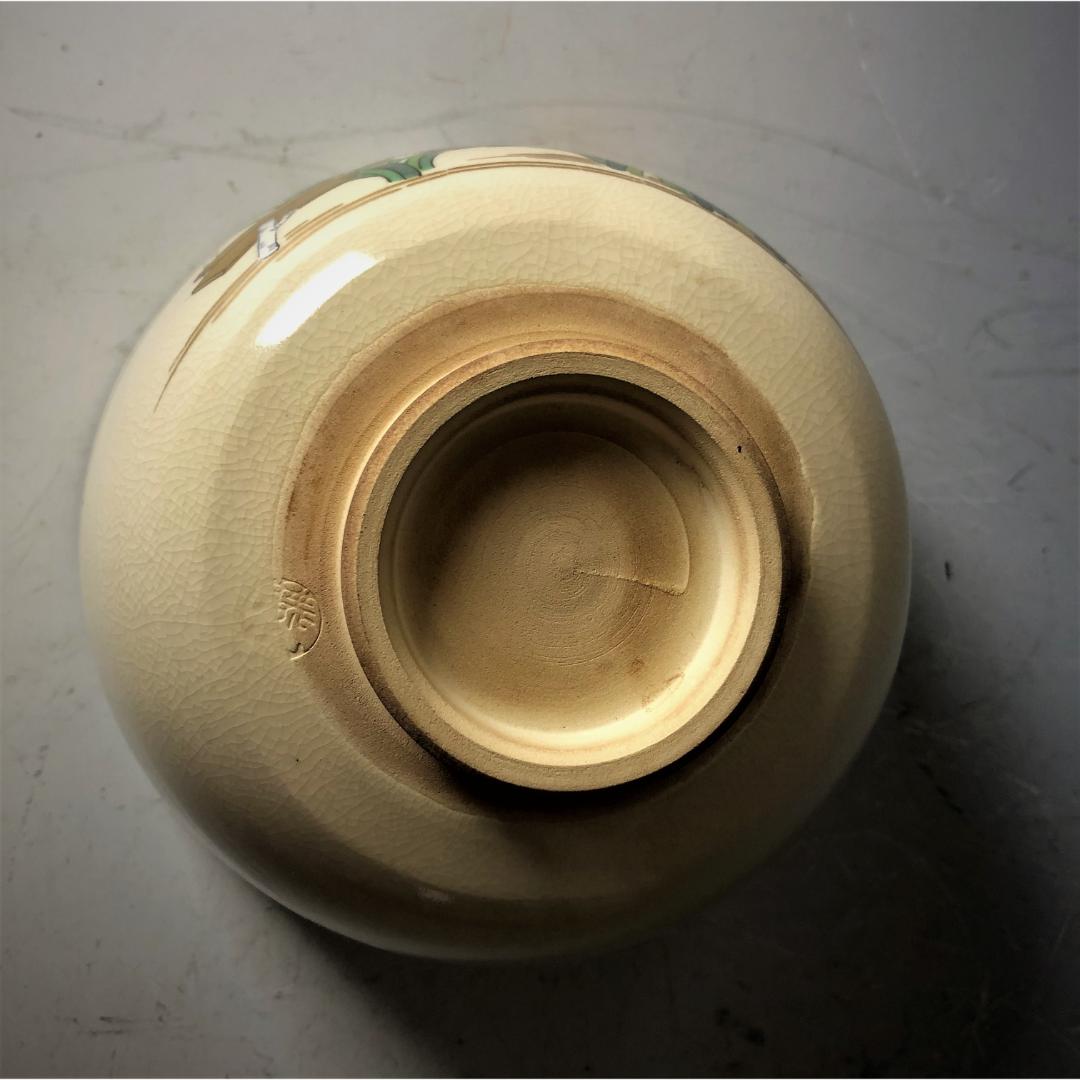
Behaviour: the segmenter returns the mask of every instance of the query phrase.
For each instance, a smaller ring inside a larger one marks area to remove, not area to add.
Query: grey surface
[[[1069,1072],[1080,1070],[1080,853],[1077,682],[1077,7],[811,7],[493,6],[4,7],[0,12],[3,491],[3,1063],[6,1074],[659,1074]],[[75,559],[80,488],[93,430],[111,382],[138,332],[181,278],[226,236],[302,185],[376,158],[436,146],[506,142],[563,146],[636,163],[695,189],[757,229],[807,275],[849,330],[878,383],[899,440],[911,496],[915,559],[913,609],[902,664],[888,708],[848,778],[782,853],[714,907],[640,946],[602,957],[539,967],[480,969],[401,959],[348,943],[294,918],[243,884],[190,837],[141,775],[111,719],[83,640]]]

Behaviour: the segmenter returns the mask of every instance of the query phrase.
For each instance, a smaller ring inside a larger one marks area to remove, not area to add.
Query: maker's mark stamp
[[[314,594],[303,584],[289,579],[279,579],[274,586],[278,596],[277,621],[283,625],[288,637],[290,653],[297,659],[314,647],[321,631],[322,620],[320,607]]]

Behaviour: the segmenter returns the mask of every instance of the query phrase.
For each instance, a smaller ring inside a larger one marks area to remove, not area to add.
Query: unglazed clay
[[[510,956],[567,950],[624,938],[716,892],[770,850],[814,805],[856,750],[879,708],[897,657],[908,597],[908,537],[899,460],[878,397],[851,344],[818,299],[764,243],[703,200],[652,176],[609,162],[551,150],[492,148],[421,154],[338,177],[291,199],[231,242],[182,288],[145,334],[112,394],[90,462],[81,555],[87,612],[109,695],[142,762],[221,853],[256,885],[307,917],[378,946],[444,956]]]

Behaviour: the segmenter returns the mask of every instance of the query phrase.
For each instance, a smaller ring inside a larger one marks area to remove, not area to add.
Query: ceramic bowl
[[[144,766],[225,858],[259,887],[308,918],[378,946],[441,956],[517,956],[600,945],[637,933],[717,892],[776,845],[810,811],[855,752],[879,709],[896,661],[906,613],[909,557],[903,486],[895,447],[877,394],[849,340],[810,288],[762,240],[698,197],[637,169],[544,148],[483,148],[422,154],[358,170],[312,188],[265,215],[187,281],[142,338],[110,398],[91,460],[83,518],[82,559],[87,614],[110,698]]]

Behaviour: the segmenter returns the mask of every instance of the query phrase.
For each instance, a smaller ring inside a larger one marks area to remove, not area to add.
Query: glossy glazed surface
[[[380,945],[443,955],[514,954],[565,949],[627,935],[725,885],[792,829],[852,755],[875,715],[895,664],[907,601],[908,544],[902,484],[892,439],[871,382],[844,334],[797,276],[743,230],[677,188],[594,160],[546,150],[447,151],[352,174],[275,210],[196,275],[147,332],[111,398],[88,479],[83,538],[84,592],[111,696],[146,765],[235,866],[266,890],[309,917]],[[587,783],[549,782],[558,741],[523,685],[551,691],[552,649],[564,642],[588,659],[589,643],[557,625],[584,604],[613,626],[635,625],[614,647],[625,664],[618,678],[568,684],[579,734],[620,719],[616,751],[602,738],[587,767],[623,769]],[[513,407],[536,445],[489,462],[484,449],[506,443],[497,412],[486,411],[461,444],[428,442],[459,410],[447,405],[482,356],[492,372],[532,363],[531,378],[557,374],[575,423],[550,423],[551,398],[531,397]],[[709,429],[717,481],[706,511],[671,510],[675,479],[624,479],[660,440],[687,439],[688,417]],[[581,376],[612,379],[629,364],[648,371],[679,418],[662,423],[638,401],[617,406],[630,448],[613,443],[601,409],[583,407]],[[553,566],[556,586],[543,588],[541,648],[498,628],[500,605],[487,582],[535,580],[537,565]],[[522,557],[477,554],[477,515],[487,538],[532,536],[538,506],[545,521],[576,521]],[[446,488],[472,472],[496,498],[446,515],[424,483]],[[417,614],[441,599],[463,614],[471,636],[457,637]],[[729,559],[687,556],[715,544],[735,553],[740,585],[727,594],[714,575]],[[386,513],[392,536],[420,513],[432,534],[380,547]],[[651,543],[635,547],[620,525],[652,513]],[[420,481],[397,487],[423,446],[433,461]],[[506,722],[534,749],[523,755],[500,750]],[[601,491],[613,502],[602,523],[584,517]],[[483,781],[446,763],[443,753],[497,779]],[[703,648],[702,674],[668,686],[672,671],[692,671]],[[721,496],[751,499],[742,515],[723,511]],[[522,467],[543,459],[558,482]],[[477,661],[501,647],[497,666]]]

